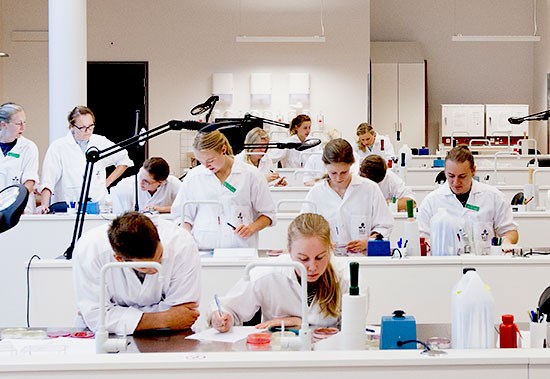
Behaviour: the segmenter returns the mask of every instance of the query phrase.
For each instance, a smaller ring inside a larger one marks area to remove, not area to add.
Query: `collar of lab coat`
[[[472,180],[472,186],[470,192],[470,194],[478,193],[483,191],[483,185],[476,180]],[[455,194],[451,191],[450,186],[447,181],[444,187],[444,194],[446,195],[450,195],[455,196]]]

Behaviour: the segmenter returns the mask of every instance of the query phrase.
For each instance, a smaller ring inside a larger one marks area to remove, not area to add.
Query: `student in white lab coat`
[[[280,176],[276,171],[275,166],[272,161],[267,155],[267,147],[256,147],[254,148],[250,148],[244,149],[234,157],[235,159],[252,165],[258,168],[265,177],[270,187],[275,186],[279,187],[288,185],[285,178]],[[270,140],[268,134],[261,128],[257,127],[250,130],[247,134],[244,141],[245,144],[268,144]]]
[[[276,258],[272,262],[284,262],[295,261],[303,264],[307,272],[308,296],[308,320],[310,324],[318,326],[338,326],[341,314],[341,295],[349,290],[345,267],[341,265],[336,265],[332,259],[332,247],[328,222],[321,215],[308,213],[299,215],[290,224],[288,230],[288,253]],[[212,326],[221,332],[228,332],[233,325],[239,325],[251,319],[261,307],[263,321],[256,328],[267,328],[280,325],[284,321],[285,327],[301,326],[301,281],[300,272],[293,267],[258,267],[251,270],[249,282],[242,279],[224,296],[220,297],[221,315],[215,304],[212,304],[209,320]]]
[[[35,208],[34,188],[39,179],[38,172],[38,149],[35,143],[23,136],[26,126],[26,116],[24,110],[20,105],[13,103],[0,104],[0,191],[8,186],[15,184],[23,184],[29,192],[29,199],[24,213],[33,213]]]
[[[301,168],[304,166],[309,155],[303,155],[300,151],[293,149],[269,149],[268,155],[276,166],[279,161],[283,168]],[[311,119],[308,115],[300,114],[291,121],[289,130],[290,136],[280,141],[284,143],[293,142],[300,142],[302,143],[307,140],[311,130]],[[309,152],[314,151],[316,148],[307,150]]]
[[[419,206],[418,220],[420,235],[430,239],[430,221],[439,208],[446,208],[448,213],[459,220],[473,219],[475,224],[473,225],[474,239],[481,242],[481,248],[488,249],[492,237],[502,237],[502,244],[516,244],[519,238],[518,227],[513,218],[510,204],[505,199],[503,194],[497,189],[491,186],[477,181],[473,179],[476,169],[473,156],[467,146],[459,145],[448,152],[445,161],[445,173],[447,182],[427,195]]]
[[[306,199],[317,205],[317,210],[312,204],[306,203],[302,206],[302,212],[315,212],[324,216],[330,222],[332,238],[338,249],[358,253],[366,251],[369,238],[380,234],[389,239],[393,226],[393,218],[378,185],[372,181],[351,173],[351,168],[355,161],[352,147],[346,140],[338,138],[328,142],[324,149],[322,158],[327,170],[328,178],[316,184],[307,194]]]
[[[116,186],[112,187],[110,192],[113,206],[113,213],[117,214],[121,214],[127,211],[135,210],[136,200],[136,196],[138,201],[139,211],[148,211],[162,213],[169,213],[181,185],[181,181],[176,177],[170,174],[170,168],[167,162],[161,157],[152,157],[144,161],[143,165],[138,174],[138,186],[136,194],[136,175],[122,179]]]
[[[138,212],[129,212],[115,219],[110,225],[106,224],[95,228],[84,234],[76,244],[73,260],[74,281],[79,315],[91,330],[97,331],[99,319],[99,311],[100,271],[105,264],[113,262],[129,262],[152,261],[162,263],[162,280],[154,268],[113,268],[106,272],[106,329],[110,332],[131,334],[135,331],[164,328],[179,330],[190,328],[199,316],[198,307],[200,296],[200,261],[197,247],[190,234],[173,223],[155,216],[149,217]]]
[[[390,203],[395,197],[397,204],[397,211],[406,211],[406,204],[407,200],[413,200],[413,206],[416,206],[415,198],[412,190],[400,177],[390,170],[387,170],[387,165],[385,159],[380,156],[375,154],[371,154],[363,159],[360,166],[360,176],[364,177],[373,181],[378,184],[387,203]]]
[[[85,153],[90,147],[94,146],[101,151],[115,144],[103,136],[92,134],[95,127],[95,117],[92,111],[84,106],[77,106],[71,110],[68,116],[69,131],[67,135],[53,142],[48,149],[43,163],[41,181],[42,204],[39,209],[43,213],[48,213],[50,203],[64,201],[68,203],[79,201],[86,161]],[[126,150],[121,151],[95,163],[90,188],[90,196],[93,201],[102,201],[108,194],[107,188],[129,167],[133,166],[133,162],[129,158]],[[105,168],[109,166],[116,166],[115,170],[106,178]]]
[[[218,130],[208,133],[198,133],[193,144],[194,156],[202,164],[190,170],[183,180],[178,194],[172,206],[172,213],[177,217],[182,218],[183,226],[192,233],[200,249],[207,250],[220,247],[225,248],[250,247],[257,248],[259,231],[275,222],[275,204],[272,198],[265,178],[256,167],[234,159],[232,149],[227,138]],[[196,203],[201,201],[216,202],[216,204]],[[182,209],[186,201],[196,202],[187,205]]]
[[[356,130],[357,142],[354,149],[362,159],[371,154],[376,154],[382,156],[386,161],[396,156],[394,148],[389,138],[386,136],[378,134],[369,123],[361,123]]]

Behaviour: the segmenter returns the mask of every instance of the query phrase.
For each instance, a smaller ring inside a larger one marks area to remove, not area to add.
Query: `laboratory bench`
[[[75,215],[23,215],[19,224],[12,229],[0,235],[0,248],[3,258],[3,274],[0,284],[0,300],[9,306],[10,311],[0,313],[0,327],[23,326],[26,318],[26,304],[27,286],[26,273],[29,260],[36,253],[42,260],[35,259],[30,266],[30,280],[33,285],[31,293],[31,321],[51,321],[51,309],[55,310],[58,304],[74,304],[74,296],[72,292],[71,262],[64,259],[55,259],[63,254],[71,241]],[[410,283],[426,282],[425,274],[430,284],[440,279],[445,286],[458,279],[463,258],[455,257],[444,257],[444,261],[440,263],[432,258],[415,263],[414,259],[406,260],[406,264],[383,260],[361,265],[370,269],[366,274],[373,275],[373,295],[378,298],[371,304],[381,304],[384,314],[389,311],[384,306],[394,306],[398,301],[383,296],[382,288],[390,294],[399,294],[399,287],[405,288],[407,294],[414,294],[413,289],[427,289],[417,285],[411,287]],[[204,270],[203,289],[209,302],[213,293],[223,293],[241,277],[246,262],[241,260],[229,261],[213,259],[201,262]],[[520,243],[525,249],[530,246],[550,246],[546,233],[550,228],[550,212],[519,212],[513,217],[519,225]],[[498,269],[507,276],[517,264],[522,275],[518,276],[519,288],[523,288],[530,279],[529,273],[532,269],[536,284],[535,291],[539,291],[542,284],[549,285],[542,279],[548,276],[542,271],[549,268],[550,259],[539,257],[510,260],[501,256],[505,263]],[[279,213],[277,224],[261,231],[259,237],[259,249],[285,249],[287,229],[290,222],[296,217],[297,213]],[[111,221],[116,216],[108,215],[87,215],[84,225],[84,231]],[[395,224],[391,239],[393,247],[402,234],[406,213],[394,214]],[[438,300],[447,294],[440,286],[415,295],[428,294]],[[498,284],[507,277],[487,280],[498,292]],[[224,286],[216,287],[216,275],[223,277]],[[491,262],[496,263],[491,257],[479,257],[484,264]],[[60,321],[55,317],[56,325],[66,325],[67,315]],[[539,268],[533,263],[537,259],[543,259]],[[436,316],[427,316],[425,322],[432,322]],[[447,321],[449,312],[444,310],[442,317]],[[37,296],[42,288],[47,289],[42,297]],[[34,301],[40,302],[41,307],[36,308]],[[400,266],[399,276],[393,275]],[[47,310],[40,314],[42,306]],[[379,317],[380,313],[376,312],[373,317]],[[406,269],[414,266],[416,271]],[[418,308],[414,302],[412,309]],[[414,277],[413,272],[421,276]]]
[[[191,332],[152,332],[131,335],[129,349],[126,353],[112,354],[97,354],[93,351],[94,341],[90,340],[86,345],[87,351],[71,354],[71,350],[61,353],[38,352],[27,354],[10,354],[0,353],[0,377],[49,378],[87,378],[91,377],[140,378],[158,377],[165,378],[187,377],[196,378],[233,378],[244,379],[261,377],[267,379],[316,377],[332,378],[342,374],[347,379],[380,378],[389,379],[406,377],[411,378],[442,377],[450,379],[460,379],[470,376],[475,378],[486,377],[505,379],[528,379],[548,378],[550,374],[550,349],[497,349],[475,350],[444,350],[447,354],[435,356],[421,354],[421,350],[292,351],[248,351],[243,340],[236,343],[203,342],[186,338]]]

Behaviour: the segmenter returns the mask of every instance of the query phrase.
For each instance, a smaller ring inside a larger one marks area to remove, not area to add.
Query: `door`
[[[425,139],[425,77],[424,64],[414,63],[409,64],[400,63],[398,69],[398,101],[399,105],[398,109],[402,143],[406,143],[411,147],[419,147],[428,145]],[[399,145],[394,145],[397,149]]]
[[[377,133],[388,136],[391,140],[393,146],[396,147],[396,136],[398,117],[398,65],[395,63],[376,63],[371,65],[372,105],[371,124]]]
[[[139,111],[138,130],[142,128],[148,130],[148,62],[88,62],[87,69],[87,91],[88,107],[94,112],[96,119],[96,126],[94,133],[104,136],[116,143],[131,137],[136,133],[136,111]],[[134,175],[142,165],[147,155],[147,146],[135,145],[127,148],[130,157],[135,166],[125,171],[123,177]],[[107,171],[109,175],[113,168]]]

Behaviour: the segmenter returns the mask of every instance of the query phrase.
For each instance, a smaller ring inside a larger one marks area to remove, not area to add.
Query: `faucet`
[[[550,168],[537,168],[533,170],[532,179],[532,183],[534,187],[536,184],[536,178],[538,173],[546,172],[550,172]]]
[[[518,147],[522,149],[522,153],[524,148],[527,148],[527,152],[528,151],[530,143],[533,142],[534,146],[534,167],[538,167],[539,166],[538,159],[538,155],[537,140],[535,139],[522,139],[518,141]],[[526,147],[523,145],[527,145]]]
[[[311,350],[311,333],[309,328],[308,315],[307,292],[307,272],[305,266],[298,262],[259,262],[255,261],[248,264],[245,268],[244,281],[250,281],[250,270],[258,266],[281,267],[294,267],[300,271],[301,281],[301,309],[302,313],[301,317],[302,323],[299,333],[299,337],[301,342],[301,350]]]
[[[115,353],[121,351],[125,351],[128,343],[126,338],[119,338],[109,339],[109,334],[105,326],[105,315],[106,279],[106,272],[113,268],[121,268],[125,267],[134,268],[155,268],[159,274],[158,279],[160,281],[162,280],[161,267],[160,263],[151,261],[142,261],[140,262],[113,262],[105,264],[100,271],[100,276],[99,311],[99,323],[95,335],[96,353]]]
[[[497,185],[498,184],[497,175],[497,160],[498,156],[505,155],[514,155],[518,158],[516,159],[520,159],[520,155],[518,152],[512,151],[497,151],[494,155],[494,176],[493,181],[494,185]]]
[[[470,148],[475,145],[472,143],[477,142],[483,142],[483,146],[491,146],[491,142],[489,139],[485,138],[480,138],[476,139],[471,139],[469,142],[469,148]]]
[[[507,137],[508,143],[507,143],[509,151],[512,151],[511,140],[512,129],[509,130],[494,130],[493,132],[493,136],[500,135],[498,134],[503,135],[501,134],[507,135]]]
[[[454,136],[460,134],[460,136],[469,135],[467,136],[471,135],[467,132],[465,131],[452,131],[451,133],[450,148],[452,149],[454,146]]]

